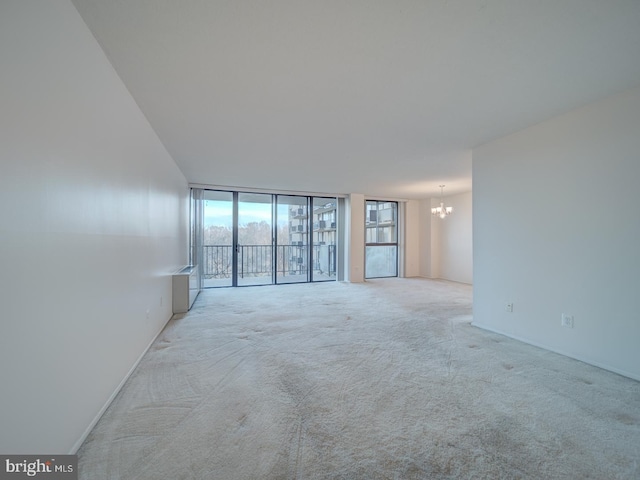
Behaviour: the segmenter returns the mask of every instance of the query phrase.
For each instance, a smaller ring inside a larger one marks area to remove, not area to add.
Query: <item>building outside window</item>
[[[397,202],[367,200],[366,205],[365,219],[366,237],[365,260],[365,278],[393,277],[397,276],[398,269],[397,216],[398,206]]]

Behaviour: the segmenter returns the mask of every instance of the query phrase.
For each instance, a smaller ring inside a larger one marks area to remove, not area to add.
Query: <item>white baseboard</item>
[[[615,373],[634,380],[640,381],[640,377],[630,372],[620,369],[577,355],[558,349],[552,348],[546,345],[531,341],[487,326],[476,322],[472,322],[471,325],[479,328],[485,330],[502,335],[527,344],[555,353],[571,358],[596,367]]]
[[[172,319],[172,315],[162,326],[144,350],[139,356],[125,376],[115,389],[108,399],[81,436],[74,444],[68,454],[75,455],[90,433],[118,394],[137,367],[147,352]]]

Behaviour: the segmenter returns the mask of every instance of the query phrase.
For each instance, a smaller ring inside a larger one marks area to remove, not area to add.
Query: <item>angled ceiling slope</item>
[[[438,194],[438,184],[446,184],[448,194],[471,190],[471,148],[606,96],[640,84],[640,3],[636,0],[457,0],[360,0],[323,2],[291,0],[204,1],[200,0],[72,0],[75,6],[189,182],[257,188],[333,193],[356,192],[378,197],[424,198]]]

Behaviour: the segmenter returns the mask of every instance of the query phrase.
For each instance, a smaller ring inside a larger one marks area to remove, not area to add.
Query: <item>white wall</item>
[[[346,200],[346,210],[347,238],[346,243],[348,251],[346,253],[347,260],[345,263],[347,268],[345,277],[347,281],[354,283],[359,283],[364,282],[365,248],[365,196],[361,194],[351,193]]]
[[[408,277],[416,277],[420,276],[420,265],[421,261],[420,256],[420,237],[421,233],[420,202],[416,200],[411,200],[404,203],[403,207],[401,203],[398,205],[404,209],[404,222],[403,220],[404,231],[402,241],[400,248],[403,252],[402,258],[404,258],[403,272],[403,276]]]
[[[137,107],[71,3],[65,0],[53,2],[6,0],[0,4],[0,240],[0,304],[2,313],[0,343],[0,453],[67,453],[74,450],[111,395],[171,315],[171,272],[187,261],[187,183]]]
[[[471,284],[473,280],[472,201],[472,192],[443,197],[445,205],[453,207],[453,213],[444,219],[431,215],[432,253],[433,277]],[[431,199],[431,207],[439,207],[440,197]]]
[[[418,210],[419,218],[418,229],[419,227],[418,238],[420,255],[419,260],[419,276],[429,278],[433,278],[432,271],[432,262],[431,229],[431,204],[430,199],[424,199],[419,201],[419,206]]]
[[[640,311],[637,300],[640,266],[639,242],[640,232],[640,87],[561,116],[478,148],[473,151],[474,211],[474,324],[640,379]],[[562,312],[574,316],[574,329],[563,328],[560,321]],[[506,313],[504,304],[514,302],[514,313]]]
[[[443,196],[444,205],[453,207],[453,213],[444,219],[432,216],[430,208],[439,206],[440,197],[430,199],[428,204],[424,205],[426,222],[429,222],[429,239],[424,241],[425,247],[429,245],[430,249],[428,254],[430,258],[429,267],[423,272],[424,276],[471,284],[473,279],[472,202],[472,192],[467,192],[462,194]]]

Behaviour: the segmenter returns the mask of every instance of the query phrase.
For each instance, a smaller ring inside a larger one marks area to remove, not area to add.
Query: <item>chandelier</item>
[[[432,215],[440,217],[442,219],[451,214],[453,210],[453,207],[445,207],[442,196],[443,196],[443,189],[445,185],[439,185],[440,189],[441,187],[440,205],[431,209]]]

